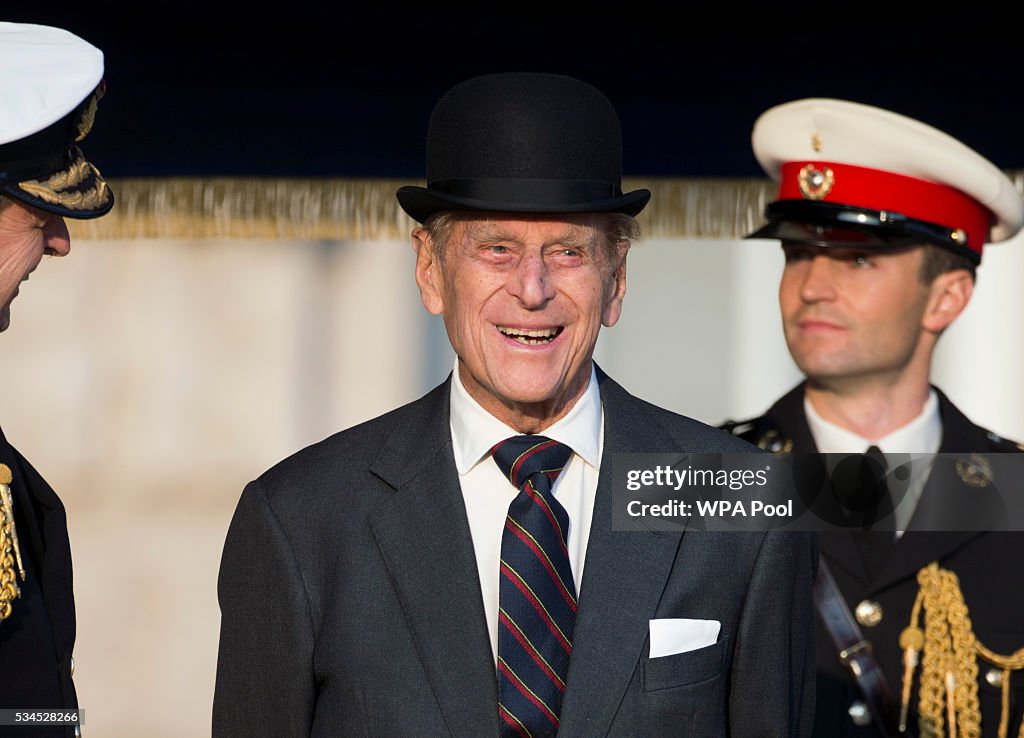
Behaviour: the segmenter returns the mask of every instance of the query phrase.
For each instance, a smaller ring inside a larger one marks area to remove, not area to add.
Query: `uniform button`
[[[70,676],[72,677],[74,676],[75,668],[75,661],[73,656],[71,656],[70,661]]]
[[[855,618],[862,626],[869,627],[875,627],[883,620],[883,613],[881,605],[876,601],[865,599],[858,604],[855,609]]]
[[[854,724],[860,727],[868,726],[872,720],[870,712],[867,706],[864,702],[858,700],[852,703],[848,709],[848,713]]]
[[[994,668],[989,668],[985,673],[984,677],[986,682],[993,687],[1001,687],[1003,680],[1003,674],[1001,670]]]
[[[80,738],[82,735],[81,729],[79,725],[75,726],[74,734],[76,738]]]

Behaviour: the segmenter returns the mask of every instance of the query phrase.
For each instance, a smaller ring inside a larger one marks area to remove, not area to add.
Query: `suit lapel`
[[[369,470],[394,488],[395,492],[372,516],[370,524],[396,590],[434,694],[452,735],[470,738],[484,734],[498,735],[496,680],[472,539],[454,461],[449,426],[449,386],[448,382],[417,403],[386,444]]]
[[[580,594],[567,686],[561,710],[560,738],[582,735],[598,735],[606,733],[632,678],[648,635],[648,620],[653,617],[680,545],[682,533],[656,532],[639,533],[612,530],[613,494],[612,455],[617,452],[651,452],[651,444],[641,442],[653,438],[652,420],[642,409],[642,404],[600,373],[605,429],[601,466]]]

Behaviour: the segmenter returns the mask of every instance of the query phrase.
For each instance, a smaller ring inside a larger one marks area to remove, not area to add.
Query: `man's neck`
[[[565,391],[556,397],[534,403],[514,402],[497,397],[479,384],[457,358],[456,363],[456,376],[467,394],[485,411],[520,434],[538,434],[563,418],[570,413],[589,387],[594,369],[591,362],[584,373],[582,370]]]
[[[807,399],[821,418],[867,439],[879,439],[904,426],[919,416],[929,396],[930,388],[926,377],[921,380],[910,382],[903,376],[902,381],[892,382],[881,381],[850,383],[823,382],[808,378],[805,392]]]

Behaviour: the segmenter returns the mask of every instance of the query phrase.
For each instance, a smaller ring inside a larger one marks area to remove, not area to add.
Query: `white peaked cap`
[[[752,135],[753,152],[768,176],[780,180],[783,166],[788,162],[831,162],[910,177],[955,189],[980,204],[993,215],[990,237],[984,240],[994,242],[1009,239],[1024,226],[1024,201],[1009,178],[991,162],[953,137],[924,123],[884,109],[837,99],[809,98],[778,105],[764,112],[755,123]],[[898,202],[890,208],[899,211]],[[856,202],[845,202],[851,205],[864,205]]]
[[[34,134],[68,115],[91,94],[104,77],[104,54],[97,48],[66,30],[45,26],[0,21],[0,144],[10,143]]]

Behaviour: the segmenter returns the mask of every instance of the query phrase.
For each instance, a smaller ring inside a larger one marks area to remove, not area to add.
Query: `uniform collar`
[[[494,417],[469,395],[460,379],[457,357],[451,383],[450,419],[456,467],[460,475],[465,474],[489,453],[490,449],[500,441],[520,433]],[[584,461],[596,469],[600,464],[602,417],[601,398],[593,363],[588,387],[568,413],[540,434],[567,445]]]
[[[885,454],[902,453],[937,453],[942,439],[942,424],[936,391],[932,388],[920,414],[908,423],[879,439],[868,439],[828,421],[819,415],[805,394],[803,403],[807,422],[819,453],[860,453],[874,444]]]

